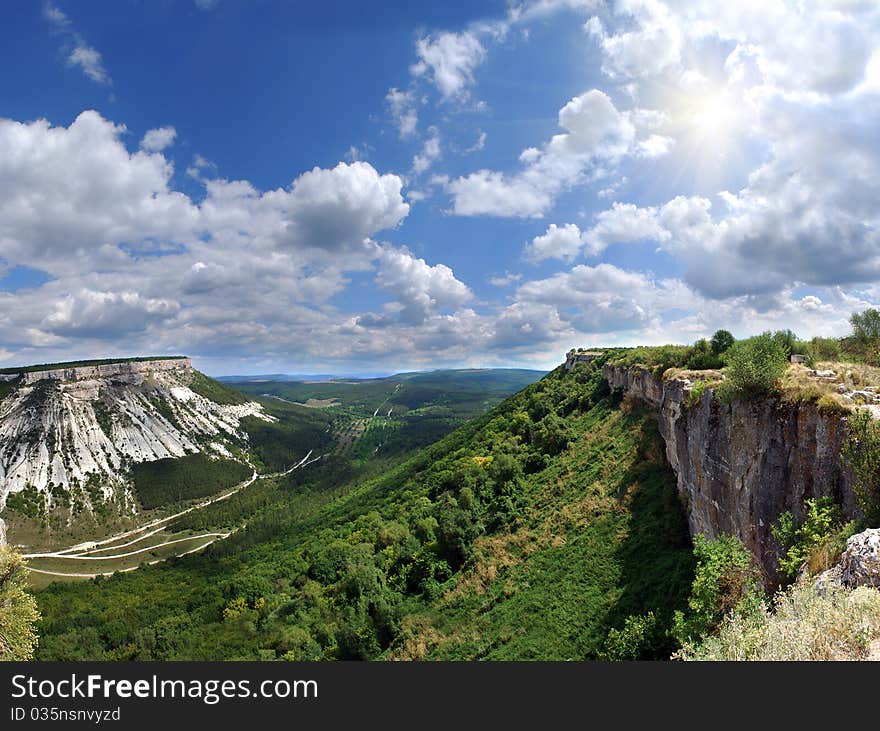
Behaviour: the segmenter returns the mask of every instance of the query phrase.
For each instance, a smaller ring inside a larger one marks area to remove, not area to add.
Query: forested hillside
[[[39,659],[201,659],[514,658],[579,659],[619,654],[612,628],[623,628],[629,616],[648,617],[651,625],[638,647],[638,656],[668,657],[672,611],[685,606],[693,569],[691,545],[671,474],[663,461],[653,417],[627,403],[617,403],[595,364],[555,372],[393,469],[371,479],[352,472],[343,459],[332,458],[287,476],[261,479],[229,500],[181,520],[199,520],[201,528],[240,528],[202,553],[93,582],[53,586],[37,594],[43,618]]]

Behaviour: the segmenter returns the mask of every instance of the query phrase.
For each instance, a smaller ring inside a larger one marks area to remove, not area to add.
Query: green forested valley
[[[685,607],[693,573],[693,555],[684,517],[651,415],[610,393],[596,363],[566,371],[561,368],[394,467],[391,459],[368,461],[358,467],[338,453],[286,476],[265,476],[228,500],[179,518],[177,527],[234,531],[201,553],[83,583],[55,584],[36,593],[41,613],[39,659],[401,659],[406,658],[577,659],[621,656],[619,630],[648,616],[651,625],[630,655],[667,658],[671,650],[669,629],[674,611]],[[270,438],[253,446],[266,464],[281,465]]]

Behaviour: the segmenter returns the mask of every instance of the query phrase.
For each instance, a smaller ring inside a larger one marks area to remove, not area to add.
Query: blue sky
[[[553,366],[572,345],[690,342],[723,326],[742,336],[767,328],[790,327],[803,336],[845,334],[849,313],[878,302],[880,163],[880,8],[867,0],[741,0],[543,0],[475,3],[291,3],[239,0],[93,3],[58,0],[9,5],[0,26],[0,355],[0,365],[116,355],[187,352],[206,372],[381,372],[445,366]]]

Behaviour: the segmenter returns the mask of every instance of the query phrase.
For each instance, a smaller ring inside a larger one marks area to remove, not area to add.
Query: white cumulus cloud
[[[469,31],[459,32],[443,32],[419,38],[416,43],[417,61],[410,70],[415,77],[427,75],[440,92],[443,101],[467,97],[468,87],[474,82],[473,72],[486,58],[486,49],[475,33]]]
[[[157,128],[151,129],[146,132],[140,143],[140,148],[150,152],[160,152],[172,145],[177,135],[175,128],[171,126],[164,126]]]

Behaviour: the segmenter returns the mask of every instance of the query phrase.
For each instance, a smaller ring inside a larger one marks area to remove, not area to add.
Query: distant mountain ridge
[[[298,381],[327,381],[342,378],[355,377],[353,376],[343,376],[331,374],[289,374],[278,373],[274,374],[232,375],[216,376],[215,380],[226,383],[256,382],[269,381],[279,382]]]
[[[269,381],[278,382],[321,382],[339,380],[353,380],[362,381],[381,380],[449,373],[507,372],[512,373],[530,373],[544,375],[547,371],[536,369],[504,368],[463,368],[459,369],[437,369],[422,371],[405,371],[388,375],[362,374],[285,374],[281,373],[269,374],[241,375],[229,375],[217,376],[216,380],[226,383],[240,383]]]

